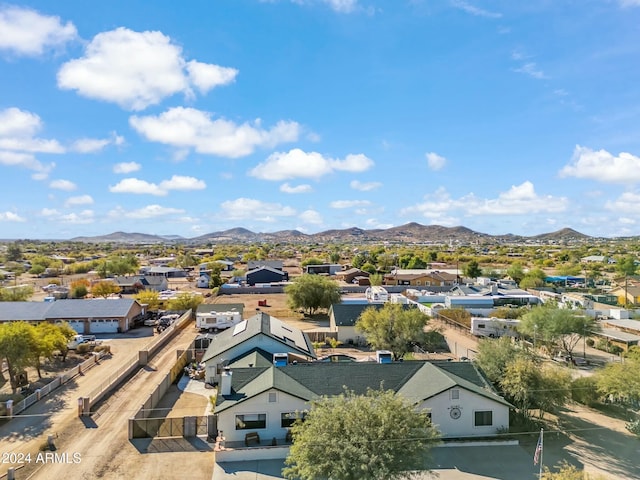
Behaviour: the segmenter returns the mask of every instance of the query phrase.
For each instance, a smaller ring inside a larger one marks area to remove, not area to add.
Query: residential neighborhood
[[[82,352],[96,351],[95,362],[62,374],[66,380],[80,374],[94,386],[79,413],[69,404],[65,424],[92,419],[101,428],[126,436],[130,446],[172,438],[197,438],[207,448],[191,459],[214,478],[224,478],[231,465],[255,470],[261,461],[268,471],[287,459],[300,429],[317,402],[344,394],[363,395],[381,388],[392,393],[426,416],[441,442],[431,450],[443,467],[454,457],[440,453],[444,445],[468,450],[479,439],[478,448],[531,449],[536,424],[557,435],[548,439],[549,458],[566,458],[553,440],[560,434],[572,439],[573,432],[562,430],[561,411],[532,391],[528,408],[490,368],[509,369],[509,362],[494,367],[484,351],[501,340],[502,332],[488,333],[478,330],[478,324],[510,324],[511,357],[534,362],[542,381],[554,372],[570,382],[600,381],[609,365],[632,366],[634,361],[620,362],[637,348],[640,332],[631,300],[615,296],[615,284],[599,293],[590,288],[560,288],[550,280],[525,289],[507,274],[511,260],[507,260],[504,276],[469,278],[465,269],[439,263],[433,271],[426,267],[415,274],[420,283],[399,285],[394,270],[363,284],[355,278],[371,279],[373,275],[346,262],[338,268],[301,268],[302,257],[249,263],[235,256],[220,286],[202,285],[197,271],[224,272],[194,252],[193,268],[178,265],[187,256],[138,257],[130,274],[100,277],[101,265],[92,273],[39,278],[28,273],[5,280],[25,287],[4,286],[13,295],[24,291],[23,300],[0,302],[0,325],[25,324],[36,330],[44,325],[67,326],[78,337],[68,342],[71,362]],[[100,370],[121,361],[123,374],[155,363],[152,352],[163,352],[166,377],[174,380],[178,388],[138,386],[149,398],[146,408],[120,424],[101,424],[102,412],[110,403],[106,398],[127,386],[126,377],[113,376],[113,386],[98,386]],[[9,429],[32,409],[70,388],[62,384],[56,391],[37,377],[27,362],[18,396],[3,396],[4,427]],[[300,311],[288,286],[313,276],[338,292],[339,301],[323,305],[312,317]],[[392,311],[421,321],[424,329],[398,344],[396,335],[407,335],[406,331],[379,338],[362,323],[365,317],[384,319]],[[573,315],[584,325],[564,335],[576,337],[568,347],[560,337],[548,336],[542,319],[531,333],[527,328],[528,316],[546,308],[551,316]],[[612,392],[591,401],[624,405],[633,400]],[[148,472],[147,452],[137,447],[138,467]],[[582,404],[570,396],[556,399],[565,410]],[[133,348],[140,350],[130,361],[121,354]],[[602,474],[599,462],[580,464]],[[171,351],[175,338],[189,347]],[[183,409],[197,416],[192,428]],[[67,298],[50,298],[53,291],[64,291]],[[253,281],[252,273],[275,275]],[[632,439],[632,429],[622,426],[622,433]],[[633,286],[633,275],[620,281]],[[447,479],[449,469],[435,470]],[[608,415],[593,410],[594,419]],[[172,407],[158,411],[166,401]],[[48,435],[46,427],[36,439]]]

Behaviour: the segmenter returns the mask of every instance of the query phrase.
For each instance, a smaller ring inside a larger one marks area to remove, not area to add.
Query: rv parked
[[[471,333],[478,337],[498,338],[506,335],[509,336],[514,337],[518,336],[517,330],[520,320],[514,319],[488,318],[481,318],[473,317],[471,320]]]
[[[239,323],[242,321],[242,317],[241,313],[236,311],[218,312],[213,311],[211,312],[196,313],[196,327],[201,332],[206,331],[213,332],[226,329]]]

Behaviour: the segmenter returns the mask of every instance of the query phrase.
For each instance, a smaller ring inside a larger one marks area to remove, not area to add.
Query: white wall
[[[240,441],[244,442],[246,433],[256,432],[260,435],[261,442],[268,442],[274,437],[280,440],[286,438],[287,428],[281,428],[281,413],[286,413],[305,410],[309,408],[308,404],[300,399],[274,389],[265,392],[220,413],[218,417],[218,430],[223,430],[226,441]],[[240,414],[266,414],[266,428],[262,429],[236,430],[235,417]],[[269,403],[269,392],[275,392],[277,401]]]
[[[238,345],[218,356],[206,361],[206,382],[213,383],[220,380],[216,375],[216,365],[223,361],[227,362],[254,348],[258,347],[270,353],[279,353],[298,352],[275,340],[265,335],[257,335]]]
[[[421,408],[431,409],[432,417],[432,422],[442,432],[444,437],[485,436],[496,434],[498,428],[507,428],[509,424],[509,410],[506,406],[470,391],[458,387],[459,399],[451,399],[451,389],[427,400],[420,405]],[[474,427],[475,412],[491,410],[493,414],[493,425],[484,427]],[[450,415],[451,408],[458,405],[462,414],[458,419],[453,419]]]

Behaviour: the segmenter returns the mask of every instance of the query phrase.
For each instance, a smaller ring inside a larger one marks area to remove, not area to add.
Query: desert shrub
[[[593,406],[599,402],[600,396],[597,390],[597,382],[595,378],[591,377],[579,377],[572,381],[571,386],[571,396],[574,401],[589,406]]]
[[[84,343],[77,346],[76,352],[81,355],[88,353],[91,349],[91,345],[87,344],[88,343]]]

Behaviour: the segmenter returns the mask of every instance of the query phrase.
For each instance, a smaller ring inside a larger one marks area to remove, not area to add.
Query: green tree
[[[22,248],[17,244],[12,242],[7,248],[5,256],[7,262],[16,262],[20,261],[23,257]]]
[[[376,272],[377,271],[375,266],[371,263],[368,262],[363,265],[362,264],[361,270],[369,273],[370,274],[375,274]]]
[[[541,480],[605,480],[605,477],[599,476],[593,476],[588,474],[575,466],[570,464],[563,460],[555,468],[559,470],[554,472],[547,467],[545,467],[542,475]]]
[[[640,361],[633,358],[629,358],[624,362],[607,363],[604,368],[596,372],[595,376],[597,384],[598,390],[603,396],[610,396],[614,399],[628,403],[635,403],[640,402],[640,375],[637,374],[640,372]]]
[[[151,290],[143,290],[135,295],[135,299],[141,304],[147,304],[147,311],[154,311],[158,310],[160,303],[159,296],[159,292]]]
[[[324,260],[317,257],[309,257],[301,262],[301,267],[305,267],[309,265],[322,265],[326,263]]]
[[[506,364],[503,377],[499,383],[503,392],[519,409],[522,414],[528,417],[530,414],[529,409],[532,408],[535,402],[535,398],[542,385],[542,378],[539,367],[531,358],[519,357]]]
[[[194,313],[197,308],[203,301],[203,296],[197,294],[189,292],[182,292],[174,298],[169,301],[168,306],[170,310],[181,311],[186,311],[191,309]]]
[[[437,442],[439,434],[433,426],[425,412],[418,411],[405,399],[391,391],[369,390],[364,396],[348,391],[336,397],[324,397],[312,401],[310,410],[303,421],[297,421],[292,428],[293,443],[285,463],[287,467],[282,471],[286,479],[314,480],[324,478],[347,480],[371,479],[376,480],[419,478],[419,471],[430,469],[429,450]]]
[[[374,286],[381,286],[383,283],[383,276],[382,274],[374,273],[369,276],[369,280],[371,285]]]
[[[0,290],[0,301],[12,302],[25,301],[29,299],[33,294],[33,288],[30,284],[25,286],[18,286],[2,288]]]
[[[463,273],[465,277],[475,279],[482,275],[482,271],[477,261],[475,260],[471,260],[466,264],[464,268]]]
[[[519,284],[525,276],[524,269],[522,263],[517,261],[512,263],[510,267],[507,270],[507,275],[517,283]]]
[[[22,322],[8,322],[0,324],[0,357],[6,360],[12,392],[15,394],[18,387],[18,375],[33,363],[33,356],[32,352],[37,349],[36,342],[35,329],[29,323]]]
[[[558,348],[573,361],[573,352],[579,341],[586,336],[592,336],[598,329],[598,323],[592,318],[579,311],[559,308],[551,304],[545,304],[534,308],[528,313],[523,316],[518,327],[519,332],[533,339],[538,343],[545,346],[550,354],[554,354],[553,349]]]
[[[100,297],[106,298],[112,295],[120,293],[121,289],[119,285],[112,281],[100,281],[92,286],[91,291],[92,295]]]
[[[33,364],[37,371],[38,377],[42,379],[41,372],[41,360],[43,357],[48,360],[52,360],[55,351],[59,351],[62,355],[64,361],[68,352],[67,342],[77,333],[66,323],[61,325],[57,325],[46,322],[42,322],[34,328],[35,342],[35,347],[31,352]]]
[[[293,310],[301,308],[307,311],[309,315],[313,315],[318,309],[328,309],[333,303],[339,303],[341,298],[339,285],[336,282],[325,276],[304,274],[298,277],[285,287],[285,292],[288,296],[288,305]]]
[[[381,309],[369,308],[365,309],[356,322],[356,330],[362,332],[369,344],[376,350],[388,350],[392,352],[395,360],[399,360],[407,353],[412,350],[413,344],[423,345],[429,342],[429,338],[425,331],[429,317],[418,309],[414,308],[405,309],[401,304],[386,303]]]
[[[522,357],[529,358],[530,354],[513,342],[511,338],[505,336],[498,339],[480,339],[478,343],[477,352],[474,358],[474,362],[479,366],[491,382],[498,385],[505,376],[505,371],[506,367],[509,362]]]

